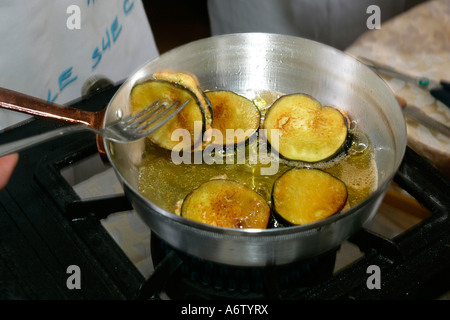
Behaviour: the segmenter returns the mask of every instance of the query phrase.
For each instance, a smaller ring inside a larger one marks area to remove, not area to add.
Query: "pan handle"
[[[66,106],[50,103],[44,100],[5,88],[0,88],[0,107],[6,109],[20,112],[35,116],[54,119],[70,123],[86,125],[95,129],[99,129],[103,126],[103,121],[106,109],[96,112],[90,112]]]

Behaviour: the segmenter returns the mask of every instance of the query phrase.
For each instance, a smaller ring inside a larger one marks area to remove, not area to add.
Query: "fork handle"
[[[67,126],[63,127],[41,134],[33,136],[19,140],[4,144],[0,144],[0,157],[13,153],[18,152],[43,142],[58,138],[66,135],[78,132],[87,130],[91,130],[91,128],[84,125],[74,125],[72,126]]]
[[[54,119],[69,123],[82,124],[89,126],[95,129],[100,129],[103,123],[104,115],[106,109],[96,112],[90,112],[71,107],[48,102],[44,100],[15,91],[0,87],[0,107],[6,109],[41,117]]]

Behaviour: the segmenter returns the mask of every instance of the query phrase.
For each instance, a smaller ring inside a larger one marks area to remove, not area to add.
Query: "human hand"
[[[12,174],[17,164],[19,157],[17,153],[13,154],[11,154],[6,156],[0,157],[0,190],[7,186],[6,185],[9,181]]]

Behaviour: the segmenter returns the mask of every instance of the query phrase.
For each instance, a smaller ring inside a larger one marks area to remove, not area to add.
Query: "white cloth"
[[[115,82],[123,81],[147,61],[156,57],[159,53],[141,0],[0,0],[0,86],[61,104],[79,98],[84,81],[93,75],[102,75]],[[28,116],[12,111],[0,110],[0,130],[29,118]]]
[[[367,12],[368,6],[377,5],[380,9],[380,17],[382,22],[403,11],[406,0],[280,0],[208,0],[208,8],[211,25],[211,31],[213,35],[244,32],[263,32],[283,34],[298,36],[318,41],[335,47],[342,50],[351,44],[359,35],[368,30],[367,21],[372,14]]]

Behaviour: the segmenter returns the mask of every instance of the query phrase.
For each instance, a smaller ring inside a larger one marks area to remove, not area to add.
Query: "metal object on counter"
[[[372,69],[376,72],[402,80],[406,82],[414,84],[424,89],[428,90],[438,86],[437,82],[427,77],[421,76],[423,77],[414,77],[399,71],[389,66],[375,61],[364,57],[357,57],[360,61]]]
[[[446,105],[450,108],[450,81],[445,80],[441,80],[438,82],[424,76],[418,77],[411,76],[395,69],[391,67],[372,60],[367,58],[362,57],[358,57],[358,59],[376,72],[382,74],[411,83],[425,90],[429,91],[432,96]]]
[[[403,113],[408,117],[417,121],[421,123],[427,127],[440,133],[450,138],[450,129],[449,127],[434,119],[429,116],[424,112],[417,107],[407,104],[406,100],[397,96],[399,103],[403,110]]]

